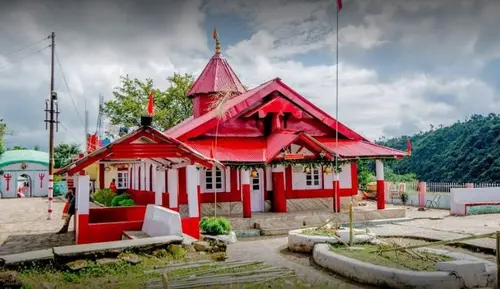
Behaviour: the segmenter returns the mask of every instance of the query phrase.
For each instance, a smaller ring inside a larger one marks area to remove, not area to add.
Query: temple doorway
[[[254,212],[262,212],[264,211],[264,207],[263,182],[263,172],[259,169],[255,171],[254,176],[251,176],[250,180],[251,198],[251,211]]]
[[[32,187],[33,183],[31,178],[32,177],[27,174],[22,174],[18,176],[17,183],[17,197],[32,197]]]

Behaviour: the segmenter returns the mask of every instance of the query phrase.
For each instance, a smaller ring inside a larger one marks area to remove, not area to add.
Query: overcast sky
[[[62,126],[56,136],[56,142],[84,142],[84,106],[89,110],[91,132],[95,131],[99,93],[110,99],[112,88],[119,84],[120,75],[128,74],[138,78],[152,77],[160,88],[167,88],[166,78],[175,72],[199,74],[213,53],[212,28],[217,25],[224,55],[245,85],[252,87],[277,76],[314,103],[333,115],[335,111],[335,80],[336,24],[335,1],[250,0],[120,1],[3,1],[0,5],[0,117],[6,121],[14,135],[7,137],[7,146],[18,145],[48,147],[48,135],[44,122],[44,103],[49,94],[50,74],[50,48],[35,53],[50,44],[49,39],[17,52],[13,52],[48,36],[53,30],[56,34],[56,49],[63,73],[56,60],[56,89],[59,94]],[[488,0],[345,0],[339,19],[340,37],[339,64],[339,120],[370,139],[410,134],[429,129],[430,124],[447,125],[474,113],[500,112],[500,38],[498,31],[500,20],[500,1]]]

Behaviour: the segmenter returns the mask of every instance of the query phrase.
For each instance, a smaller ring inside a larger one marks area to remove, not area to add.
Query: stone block
[[[56,258],[65,259],[70,259],[81,258],[87,256],[97,256],[111,254],[117,255],[123,251],[134,249],[147,251],[159,248],[165,248],[172,244],[182,244],[183,238],[179,236],[162,236],[160,237],[155,237],[140,239],[125,240],[99,243],[74,245],[57,247],[53,248],[54,254]]]
[[[180,214],[177,212],[163,207],[149,204],[147,207],[143,226],[141,231],[152,237],[167,236],[182,236],[182,228]]]
[[[439,271],[452,272],[458,276],[462,279],[466,288],[484,287],[487,285],[486,270],[485,263],[481,261],[457,260],[454,261],[440,262],[436,264],[436,269]]]
[[[8,267],[13,266],[17,266],[34,262],[48,262],[54,260],[54,255],[52,249],[46,249],[42,250],[39,250],[8,255],[0,256],[1,261],[0,263],[4,263],[4,266]]]
[[[242,202],[231,202],[230,205],[230,214],[233,215],[239,215],[243,213],[243,209]]]

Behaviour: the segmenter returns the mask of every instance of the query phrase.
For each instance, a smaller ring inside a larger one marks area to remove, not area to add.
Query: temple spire
[[[213,37],[215,41],[215,53],[216,55],[220,55],[221,53],[220,44],[218,34],[216,28],[214,28],[213,33]]]

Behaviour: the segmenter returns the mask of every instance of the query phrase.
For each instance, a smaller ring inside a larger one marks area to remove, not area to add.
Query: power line
[[[50,37],[46,37],[40,40],[24,46],[22,47],[5,54],[1,53],[0,54],[4,56],[5,57],[7,57],[23,50],[29,48],[42,42],[45,41],[51,37],[49,36]],[[1,28],[0,30],[1,32]]]
[[[63,129],[67,132],[68,132],[68,135],[74,140],[78,143],[80,143],[80,141],[78,141],[76,137],[74,137],[73,133],[68,129],[67,128],[63,123],[59,122],[59,123]]]
[[[73,98],[68,84],[64,73],[58,56],[57,52],[55,52],[56,59],[60,70],[62,75],[62,77],[66,87],[71,100],[74,108],[81,123],[84,128],[85,128],[85,125],[76,106],[75,102]]]
[[[42,51],[51,47],[51,45],[50,45],[45,46],[45,47],[33,52],[18,59],[3,66],[0,66],[0,70],[1,70],[12,65],[33,55],[41,52]]]

